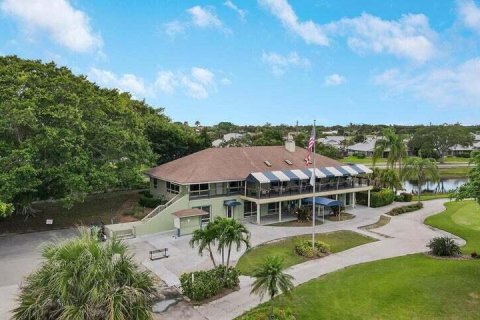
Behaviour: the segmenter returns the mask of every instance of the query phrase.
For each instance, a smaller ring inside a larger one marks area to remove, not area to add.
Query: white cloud
[[[212,7],[202,6],[197,5],[186,10],[190,17],[190,20],[186,21],[174,20],[163,24],[164,31],[169,37],[173,38],[177,35],[183,33],[188,29],[193,27],[200,28],[204,29],[209,28],[220,30],[227,34],[231,34],[231,30],[225,27],[223,23],[218,17],[215,13]]]
[[[224,2],[224,6],[225,6],[235,11],[239,16],[241,20],[245,20],[246,10],[241,9],[235,4],[232,1],[228,0]]]
[[[346,82],[346,78],[338,74],[334,73],[335,74],[328,75],[326,78],[325,76],[324,85],[329,86],[337,86]]]
[[[178,34],[184,33],[186,28],[186,25],[180,21],[176,20],[170,22],[168,22],[163,25],[165,33],[170,37],[174,37]]]
[[[163,92],[170,94],[174,93],[175,89],[178,85],[178,81],[174,73],[170,71],[160,71],[157,75],[157,76],[156,80],[154,84],[156,88],[157,88]]]
[[[214,73],[209,70],[204,68],[196,67],[192,67],[191,72],[192,78],[203,85],[210,85],[213,83],[214,77]]]
[[[94,49],[99,49],[102,45],[102,41],[101,37],[93,32],[89,22],[89,17],[83,12],[75,8],[66,0],[6,0],[1,3],[1,10],[5,13],[19,20],[24,30],[30,38],[36,31],[44,31],[57,43],[73,51],[84,52]]]
[[[209,27],[218,28],[222,28],[223,24],[213,11],[213,10],[207,7],[197,6],[187,9],[187,11],[191,16],[193,24],[199,27],[204,28]]]
[[[171,71],[162,71],[158,73],[157,78],[154,84],[154,90],[159,90],[165,93],[170,94],[176,93],[177,89],[182,90],[186,94],[197,99],[203,99],[207,98],[212,90],[216,90],[215,74],[208,69],[199,67],[192,67],[188,73],[180,71],[175,72]]]
[[[139,98],[143,98],[151,93],[149,90],[143,79],[136,76],[132,74],[128,74],[118,75],[110,71],[95,68],[91,68],[88,74],[88,78],[95,82],[99,85],[111,88],[116,88],[124,92],[130,92],[134,97]]]
[[[480,9],[473,0],[463,0],[458,2],[458,12],[462,22],[464,25],[480,34]]]
[[[225,77],[221,79],[220,82],[222,85],[230,85],[232,82],[229,78]]]
[[[411,14],[403,15],[399,20],[384,20],[378,17],[365,13],[358,17],[352,18],[344,18],[324,25],[317,24],[312,21],[301,22],[295,12],[286,0],[258,0],[260,4],[267,8],[276,17],[281,21],[285,28],[299,36],[308,44],[328,46],[331,38],[338,37],[345,37],[348,45],[352,50],[360,54],[367,52],[392,54],[398,57],[403,57],[421,63],[431,58],[436,52],[435,44],[437,35],[430,27],[428,19],[424,14]]]
[[[420,63],[425,61],[432,57],[435,53],[435,47],[436,33],[430,28],[428,18],[422,14],[413,14],[403,15],[399,20],[389,21],[365,13],[360,16],[355,18],[344,18],[338,21],[330,23],[326,27],[329,33],[346,36],[349,47],[354,51],[358,53],[368,52],[381,53],[388,53],[400,57],[404,57]]]
[[[287,55],[282,55],[278,53],[274,52],[263,52],[262,57],[262,61],[268,65],[269,65],[272,71],[276,75],[280,75],[284,74],[287,69],[291,67],[301,67],[305,68],[310,66],[310,62],[307,58],[303,58],[299,56],[297,52],[292,52]]]
[[[417,99],[423,100],[441,106],[461,106],[480,107],[480,67],[480,57],[466,61],[458,66],[432,69],[415,74],[402,72],[397,69],[390,69],[375,77],[375,83],[388,88],[391,95],[411,94]]]
[[[327,46],[330,42],[322,29],[321,25],[316,24],[312,21],[307,21],[303,22],[299,20],[295,12],[286,0],[258,0],[261,5],[265,7],[276,17],[281,21],[285,28],[301,37],[307,44],[314,44]]]

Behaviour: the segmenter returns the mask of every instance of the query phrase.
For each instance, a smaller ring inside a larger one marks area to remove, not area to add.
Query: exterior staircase
[[[116,238],[121,239],[136,238],[136,232],[135,230],[136,226],[147,223],[156,216],[162,212],[171,205],[184,196],[184,193],[179,193],[174,197],[164,204],[160,205],[155,208],[140,221],[107,225],[106,228],[108,237],[112,237],[115,236]]]

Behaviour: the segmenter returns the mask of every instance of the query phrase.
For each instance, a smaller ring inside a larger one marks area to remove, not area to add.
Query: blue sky
[[[368,1],[348,0],[289,1],[285,0],[171,1],[2,0],[0,4],[0,53],[55,62],[70,67],[76,74],[84,74],[101,86],[118,88],[146,101],[154,107],[164,107],[166,114],[176,121],[199,121],[206,125],[228,120],[237,124],[294,123],[308,124],[315,118],[319,124],[378,123],[392,124],[451,123],[478,124],[480,117],[480,1],[415,0],[405,1],[372,0]]]

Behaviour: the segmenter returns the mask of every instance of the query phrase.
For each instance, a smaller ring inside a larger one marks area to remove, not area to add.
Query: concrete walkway
[[[456,239],[458,243],[463,244],[464,240],[442,231],[431,228],[423,224],[424,219],[429,216],[443,211],[445,199],[424,202],[424,208],[415,212],[398,216],[391,219],[390,223],[385,226],[375,229],[376,232],[387,235],[392,238],[385,238],[367,231],[359,230],[357,227],[376,222],[381,213],[388,211],[390,207],[399,206],[405,204],[395,204],[378,209],[362,208],[355,209],[356,219],[338,223],[329,223],[319,227],[317,231],[352,230],[369,235],[380,240],[328,256],[324,258],[310,261],[290,267],[285,271],[295,277],[295,286],[331,272],[361,263],[427,251],[426,245],[431,238],[442,235],[448,235]],[[256,295],[250,295],[251,285],[254,279],[243,275],[240,279],[240,289],[226,296],[196,308],[189,309],[184,305],[179,306],[183,312],[188,312],[190,319],[231,319],[236,317],[263,302]],[[279,231],[274,229],[281,227],[270,227],[248,226],[252,233],[252,242],[256,244],[261,243],[275,235]],[[175,307],[162,315],[162,319],[181,319],[181,315]],[[298,228],[290,228],[284,231],[288,236],[298,234]]]

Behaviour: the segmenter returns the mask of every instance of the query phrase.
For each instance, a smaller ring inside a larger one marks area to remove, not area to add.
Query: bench
[[[168,248],[163,248],[161,249],[153,250],[149,251],[150,256],[150,260],[155,260],[164,258],[168,258],[169,257],[168,252]]]

